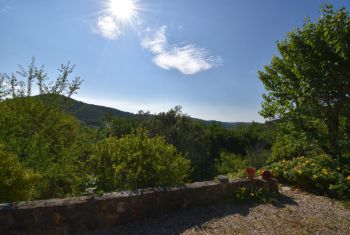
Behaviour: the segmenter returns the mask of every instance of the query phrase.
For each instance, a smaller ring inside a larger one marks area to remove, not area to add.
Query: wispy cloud
[[[115,17],[107,15],[103,16],[102,16],[97,19],[96,27],[94,28],[94,32],[99,34],[103,37],[107,39],[112,40],[117,39],[122,33],[119,26],[117,21],[116,21]]]
[[[4,5],[6,6],[0,7],[0,12],[3,13],[10,11],[12,8],[8,5]]]
[[[141,45],[152,53],[154,54],[153,61],[156,65],[164,69],[175,69],[179,71],[184,74],[189,75],[193,74],[210,69],[216,66],[221,65],[223,61],[221,57],[217,56],[211,56],[207,50],[203,48],[199,48],[192,44],[181,46],[174,45],[167,42],[166,31],[166,26],[162,26],[157,31],[153,31],[148,28],[142,33]]]

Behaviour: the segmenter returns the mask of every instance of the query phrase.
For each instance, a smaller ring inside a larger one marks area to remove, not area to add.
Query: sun
[[[118,19],[122,21],[127,21],[132,19],[130,18],[136,17],[137,13],[137,9],[136,2],[133,0],[109,0],[109,10],[112,15]]]

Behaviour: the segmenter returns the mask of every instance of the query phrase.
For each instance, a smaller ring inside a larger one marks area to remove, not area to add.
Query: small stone
[[[227,176],[223,175],[219,175],[217,178],[220,182],[221,183],[228,183],[229,182],[229,178]]]
[[[280,189],[283,191],[290,191],[292,189],[289,187],[285,186]]]

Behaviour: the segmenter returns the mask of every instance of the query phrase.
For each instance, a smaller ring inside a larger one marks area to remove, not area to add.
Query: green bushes
[[[271,202],[273,198],[277,197],[276,193],[273,193],[263,189],[264,188],[259,188],[252,185],[251,186],[245,187],[240,187],[235,194],[235,195],[234,199],[238,201],[265,203]]]
[[[0,102],[0,140],[8,151],[16,155],[16,159],[26,168],[31,169],[40,174],[41,178],[35,185],[34,198],[38,199],[56,197],[61,197],[72,194],[73,189],[78,171],[77,159],[81,150],[78,145],[80,130],[80,125],[77,119],[66,114],[62,111],[52,105],[47,104],[44,100],[32,97],[23,97],[21,98],[11,99]]]
[[[222,152],[219,159],[217,159],[216,164],[216,169],[217,175],[224,175],[228,174],[231,176],[237,175],[239,171],[248,167],[248,161],[244,159],[243,158],[243,157],[232,153]]]
[[[284,160],[271,164],[271,169],[274,173],[275,177],[283,182],[297,185],[305,190],[320,194],[324,194],[334,198],[343,199],[350,199],[350,177],[343,174],[344,170],[342,165],[328,155],[322,154],[324,155],[318,155],[307,157],[302,156],[289,160]]]
[[[36,182],[39,176],[31,170],[26,168],[21,164],[16,156],[4,150],[3,146],[0,143],[0,202],[6,202],[18,200],[27,200],[31,198],[33,191],[33,187]]]
[[[157,136],[153,138],[148,137],[144,130],[140,130],[132,134],[126,135],[119,139],[113,137],[104,139],[95,145],[89,160],[89,165],[90,173],[97,178],[97,190],[110,191],[160,186],[169,186],[184,183],[190,172],[190,165],[189,161],[182,157],[173,146],[166,143],[163,137]]]

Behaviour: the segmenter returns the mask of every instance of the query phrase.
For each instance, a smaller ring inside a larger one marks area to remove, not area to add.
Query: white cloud
[[[165,47],[167,44],[167,40],[165,35],[166,27],[167,26],[162,26],[158,31],[154,32],[154,34],[153,35],[144,37],[141,42],[141,45],[145,48],[151,51],[152,53],[156,54],[160,54],[165,51]],[[151,30],[149,27],[145,29],[145,32],[151,32]]]
[[[122,33],[116,20],[113,16],[106,15],[98,18],[95,31],[105,38],[111,40],[118,38]]]
[[[141,42],[142,47],[147,49],[154,54],[153,62],[158,66],[164,69],[176,69],[182,73],[188,75],[194,74],[203,71],[210,69],[221,64],[223,58],[210,56],[207,50],[203,48],[199,48],[192,44],[182,46],[172,45],[167,42],[166,33],[166,26],[162,26],[160,29],[150,34],[151,30],[145,30],[144,34],[147,34],[143,38]]]

